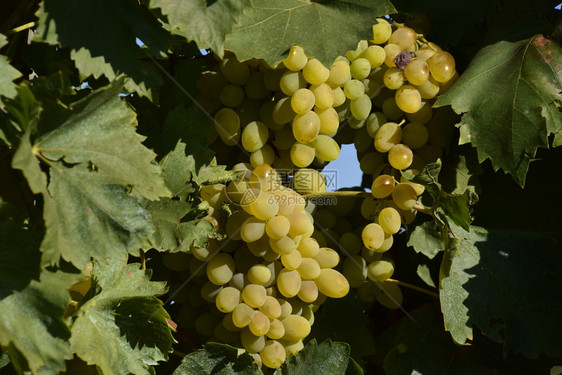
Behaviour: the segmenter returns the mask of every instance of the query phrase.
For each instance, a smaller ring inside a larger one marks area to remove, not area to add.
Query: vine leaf
[[[436,285],[432,278],[431,271],[428,265],[426,264],[419,264],[416,270],[417,275],[419,276],[421,280],[429,286],[435,288],[436,288]]]
[[[78,274],[70,274],[59,271],[51,272],[46,270],[41,273],[39,281],[33,280],[22,290],[14,293],[0,301],[0,344],[18,352],[20,356],[11,356],[12,360],[21,361],[20,366],[27,367],[35,374],[56,374],[65,370],[65,360],[72,358],[72,352],[68,343],[70,332],[69,327],[62,321],[66,306],[71,299],[67,290],[82,277]]]
[[[208,375],[212,374],[223,375],[232,375],[236,374],[243,375],[263,375],[262,371],[255,366],[253,358],[246,351],[238,356],[238,349],[225,344],[213,343],[207,343],[204,349],[191,353],[184,358],[181,364],[173,373],[173,375]]]
[[[504,342],[505,350],[510,349],[517,353],[522,353],[529,357],[535,357],[542,353],[552,357],[560,357],[562,353],[562,346],[559,339],[562,334],[562,277],[557,267],[562,263],[562,256],[551,238],[543,233],[501,230],[488,230],[478,227],[471,227],[471,232],[462,234],[456,255],[451,260],[451,267],[447,276],[441,278],[440,298],[446,328],[457,343],[462,344],[471,339],[473,327],[478,326],[485,335],[498,342]]]
[[[410,235],[407,246],[412,246],[417,253],[422,253],[430,259],[432,259],[440,252],[446,249],[446,243],[442,232],[435,220],[430,220],[416,226],[414,230]]]
[[[119,72],[127,74],[133,81],[128,83],[127,87],[137,91],[142,95],[152,97],[156,88],[163,83],[157,69],[142,59],[146,57],[149,49],[154,54],[164,53],[168,48],[168,34],[148,10],[132,0],[118,1],[105,0],[75,3],[71,5],[62,0],[44,0],[40,5],[37,15],[39,19],[35,40],[72,48],[71,57],[84,78],[92,75],[97,78],[104,74],[109,80],[113,80]],[[141,40],[146,47],[140,47],[137,43],[137,38]]]
[[[463,115],[460,124],[461,144],[470,142],[477,150],[480,163],[489,158],[496,170],[500,168],[511,174],[519,185],[524,186],[529,163],[535,155],[538,147],[548,147],[548,135],[562,131],[562,115],[554,102],[561,99],[562,81],[562,49],[554,42],[540,36],[514,43],[500,42],[482,49],[472,61],[470,66],[452,88],[437,100],[436,106],[451,105],[454,111]]]
[[[13,81],[23,75],[20,72],[11,66],[6,56],[0,55],[0,95],[9,98],[13,98],[17,95],[17,91],[15,83]],[[7,44],[7,38],[2,34],[0,34],[0,49]],[[0,100],[0,108],[2,108],[2,104]]]
[[[239,60],[245,60],[253,58],[261,58],[271,65],[275,65],[284,58],[292,45],[298,44],[302,46],[307,54],[316,58],[329,68],[335,58],[347,50],[355,49],[358,40],[372,38],[372,25],[376,17],[394,13],[395,9],[388,0],[335,0],[327,2],[315,2],[304,0],[288,0],[272,2],[268,0],[253,0],[251,7],[245,10],[236,28],[226,37],[225,48],[234,52]],[[261,43],[254,43],[259,39]]]
[[[224,43],[225,37],[232,29],[237,22],[245,7],[250,4],[251,0],[216,0],[211,2],[204,0],[193,0],[185,2],[180,2],[172,0],[150,0],[150,8],[160,8],[167,18],[173,32],[184,36],[187,40],[196,42],[199,48],[210,48],[220,56],[224,54]]]
[[[166,293],[165,282],[150,282],[151,272],[139,269],[139,264],[125,264],[121,261],[108,264],[95,263],[93,269],[93,286],[98,293],[81,306],[71,329],[70,347],[79,357],[89,364],[94,364],[100,368],[104,374],[120,374],[124,373],[153,374],[151,366],[167,358],[167,353],[171,353],[174,340],[167,322],[169,316],[156,296]]]
[[[33,192],[43,194],[46,234],[41,246],[43,265],[56,264],[61,256],[82,270],[91,257],[104,261],[120,256],[125,257],[128,251],[134,252],[146,242],[146,238],[152,229],[149,215],[128,191],[128,187],[132,186],[133,192],[148,199],[171,195],[160,175],[160,167],[152,161],[155,154],[140,143],[144,138],[135,132],[135,115],[118,96],[120,86],[118,83],[97,91],[71,106],[71,115],[55,129],[42,135],[32,145],[30,139],[30,125],[13,159],[12,167],[22,170]],[[46,175],[40,169],[39,160],[50,166],[48,187]]]
[[[274,375],[297,375],[320,374],[343,375],[360,375],[364,373],[361,368],[350,356],[350,347],[347,343],[333,342],[327,340],[319,344],[313,338],[297,355],[296,357],[292,356],[279,368],[275,371]]]

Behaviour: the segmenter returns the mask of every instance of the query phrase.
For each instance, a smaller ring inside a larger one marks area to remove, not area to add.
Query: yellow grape
[[[396,67],[396,65],[394,61],[397,56],[402,52],[402,48],[399,46],[395,44],[388,44],[384,47],[385,55],[386,53],[385,59],[385,63],[387,67]]]
[[[417,112],[413,113],[407,113],[406,116],[407,119],[412,122],[418,122],[422,124],[425,124],[431,120],[433,113],[431,105],[432,104],[428,101],[422,101],[420,107]]]
[[[402,137],[402,129],[397,123],[389,122],[382,125],[377,131],[375,135],[374,141],[374,145],[376,150],[382,153],[386,153],[395,145],[399,143]]]
[[[296,171],[293,178],[294,189],[299,192],[305,194],[311,194],[325,192],[326,190],[326,179],[321,173],[313,169],[303,168]]]
[[[372,103],[370,98],[366,93],[354,100],[351,100],[350,109],[354,118],[358,120],[366,120],[370,113],[372,108]]]
[[[400,209],[404,210],[408,210],[413,208],[417,201],[417,195],[415,189],[411,185],[404,183],[397,184],[392,193],[392,198],[394,202]]]
[[[281,366],[284,362],[286,358],[286,353],[285,349],[282,344],[274,340],[268,340],[265,344],[263,349],[260,352],[260,356],[262,360],[264,365],[269,368],[275,369]]]
[[[370,280],[377,281],[384,281],[390,278],[394,272],[394,263],[388,259],[381,259],[381,260],[370,263],[367,268],[368,276]]]
[[[386,20],[382,18],[376,18],[377,23],[372,26],[373,38],[371,42],[375,44],[382,44],[388,41],[390,37],[392,32],[392,28],[390,24]]]
[[[315,100],[314,101],[315,108],[320,109],[327,109],[333,107],[334,98],[334,94],[332,88],[328,84],[324,83],[319,85],[314,85],[310,87],[310,90],[314,95]]]
[[[388,43],[391,44],[395,44],[399,46],[404,50],[408,50],[413,46],[416,41],[417,37],[417,33],[413,29],[406,27],[402,27],[394,31],[389,38]]]
[[[383,243],[384,239],[384,231],[380,225],[375,223],[372,223],[365,226],[362,232],[362,238],[364,246],[368,249],[374,251],[381,247]]]
[[[339,126],[339,120],[337,111],[332,107],[325,109],[315,108],[313,112],[316,112],[320,120],[320,133],[328,135],[334,134],[338,130]]]
[[[339,254],[335,250],[325,247],[320,248],[318,254],[314,258],[320,267],[321,268],[333,268],[337,266],[340,260]]]
[[[414,86],[408,85],[404,85],[397,90],[395,96],[395,101],[397,106],[403,111],[407,113],[415,113],[420,109],[421,105],[421,96],[419,92]]]
[[[338,107],[344,104],[346,100],[346,97],[342,87],[337,87],[332,90],[334,98],[333,105],[333,107]]]
[[[392,90],[396,90],[404,85],[405,77],[403,71],[396,67],[388,68],[385,72],[383,78],[384,83],[386,87]]]
[[[235,267],[234,260],[229,254],[225,253],[219,253],[211,259],[207,265],[206,273],[208,278],[210,282],[216,285],[223,285],[229,282],[233,275]]]
[[[298,246],[297,249],[301,254],[304,257],[312,258],[318,254],[320,248],[316,239],[312,238],[306,238],[302,240],[301,241]]]
[[[320,266],[316,260],[312,258],[302,258],[301,263],[297,270],[301,278],[305,280],[312,280],[317,278],[320,274],[321,270]]]
[[[287,57],[283,59],[283,63],[287,69],[294,71],[300,71],[307,63],[308,59],[302,47],[294,44],[291,48]]]
[[[297,295],[301,287],[302,279],[298,271],[292,270],[282,269],[279,273],[277,279],[277,287],[280,293],[284,296],[288,298],[293,297]]]
[[[414,150],[418,149],[424,146],[427,142],[429,137],[429,133],[427,129],[423,124],[416,122],[412,122],[407,124],[403,129],[401,142],[410,148]]]
[[[417,58],[413,58],[407,65],[404,70],[404,75],[407,80],[413,85],[423,85],[429,78],[430,73],[429,71],[429,67],[425,60]]]
[[[267,333],[267,337],[275,340],[280,339],[284,336],[285,332],[285,330],[283,324],[279,319],[275,318],[271,320],[270,324],[270,328],[268,332]]]
[[[411,149],[407,146],[403,144],[397,144],[390,149],[388,153],[388,160],[391,166],[396,169],[401,170],[408,168],[411,164],[413,159],[413,153]]]
[[[361,80],[365,78],[370,74],[371,70],[371,65],[369,61],[365,58],[360,57],[351,62],[350,69],[351,75],[353,79]]]
[[[282,320],[285,330],[285,334],[283,339],[291,341],[295,341],[303,339],[309,335],[311,330],[311,326],[307,319],[301,316],[292,314]]]
[[[333,298],[341,298],[345,296],[349,291],[350,286],[346,278],[338,271],[330,268],[322,269],[320,274],[314,281],[318,288],[319,292],[328,297]]]
[[[260,149],[250,154],[250,162],[253,167],[256,167],[260,165],[265,164],[272,165],[275,161],[275,152],[272,146],[267,144]]]
[[[236,306],[232,313],[232,319],[233,323],[236,327],[241,328],[245,327],[252,321],[255,311],[253,308],[244,303],[240,303],[240,304]]]
[[[344,61],[336,61],[330,69],[329,73],[329,77],[326,83],[333,88],[341,86],[350,79],[350,66],[348,62]]]
[[[297,295],[300,300],[306,303],[312,303],[317,300],[319,291],[315,281],[311,280],[303,280],[301,285],[301,289],[299,291]]]
[[[214,124],[215,128],[221,139],[224,143],[231,146],[237,144],[240,139],[240,119],[238,115],[235,111],[230,108],[222,108],[215,114],[214,119]]]
[[[269,331],[270,327],[270,321],[268,317],[263,313],[259,311],[255,311],[254,316],[252,320],[248,325],[248,327],[251,333],[256,336],[263,336]]]
[[[398,232],[400,228],[401,224],[401,218],[399,212],[395,209],[391,207],[384,207],[380,212],[378,218],[378,222],[380,226],[381,226],[385,233],[390,234],[394,234]]]
[[[270,238],[269,243],[272,249],[272,250],[281,255],[285,254],[289,254],[296,250],[296,245],[294,241],[291,237],[285,236],[279,239],[274,239]]]
[[[237,60],[235,56],[231,55],[226,57],[221,61],[220,66],[221,71],[226,79],[233,84],[242,85],[247,81],[250,75],[250,71],[249,67],[245,62],[241,62]]]
[[[273,108],[272,118],[274,122],[281,125],[286,124],[292,121],[296,114],[291,106],[291,99],[289,95],[280,99],[276,102]]]
[[[332,138],[326,135],[318,135],[312,143],[313,146],[316,151],[315,153],[316,157],[325,161],[331,161],[335,160],[339,157],[340,153],[340,148],[337,142]]]
[[[314,93],[310,90],[306,88],[302,88],[295,91],[291,98],[291,106],[295,113],[300,114],[304,114],[310,111],[313,107],[315,103],[315,97]]]
[[[250,283],[260,285],[264,285],[270,280],[271,276],[271,271],[266,265],[260,264],[255,264],[250,267],[247,272],[247,276]]]
[[[252,333],[249,328],[245,327],[240,332],[240,336],[243,347],[250,353],[256,353],[262,350],[265,346],[265,336],[257,336]]]
[[[319,134],[320,130],[320,119],[316,113],[312,111],[310,111],[303,114],[297,114],[294,118],[292,124],[293,134],[296,140],[300,143],[306,144],[312,142],[317,135]]]
[[[377,45],[370,45],[361,55],[361,57],[367,59],[371,65],[371,69],[375,69],[383,64],[386,56],[386,54],[384,50],[381,46]]]
[[[239,290],[235,288],[231,287],[226,287],[219,291],[216,297],[215,302],[217,309],[222,312],[227,313],[232,312],[236,306],[240,303],[240,297],[241,295]]]
[[[314,58],[310,58],[306,64],[303,68],[302,73],[306,82],[307,82],[313,85],[319,85],[325,82],[329,77],[330,73],[329,69],[324,66],[320,61]]]
[[[316,151],[312,143],[308,145],[303,144],[296,141],[292,146],[290,150],[290,157],[292,162],[295,166],[299,168],[303,168],[309,166],[313,162],[316,155]]]
[[[266,297],[265,301],[263,305],[259,307],[259,310],[271,319],[275,319],[280,317],[281,315],[281,306],[279,302],[275,297],[271,296],[266,296]]]
[[[306,82],[303,75],[300,71],[286,71],[281,77],[280,82],[280,86],[281,90],[284,94],[288,96],[292,96],[297,90],[306,87]]]
[[[438,51],[430,57],[427,61],[432,76],[436,81],[444,83],[448,81],[454,76],[455,72],[455,61],[453,57],[450,53],[443,51]]]

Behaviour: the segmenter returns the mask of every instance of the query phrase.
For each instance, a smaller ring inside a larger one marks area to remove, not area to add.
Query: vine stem
[[[359,191],[337,191],[333,192],[329,192],[315,193],[305,194],[301,195],[306,199],[309,199],[319,197],[372,197],[372,194],[367,192]]]
[[[439,298],[439,294],[423,288],[414,285],[409,283],[394,279],[387,279],[386,282],[389,282],[397,284],[406,288],[408,288],[431,296],[435,298]]]
[[[433,211],[431,208],[427,208],[417,203],[412,207],[417,211],[431,216],[434,216]]]

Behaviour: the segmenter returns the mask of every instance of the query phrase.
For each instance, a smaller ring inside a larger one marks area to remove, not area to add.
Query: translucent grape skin
[[[291,48],[287,57],[283,61],[284,65],[290,70],[294,71],[298,71],[302,69],[307,63],[308,59],[302,47],[294,44]]]
[[[406,79],[413,85],[422,85],[428,80],[430,73],[428,64],[423,60],[418,58],[414,58],[409,62],[404,70],[404,74]]]
[[[400,142],[402,135],[402,129],[397,123],[389,122],[382,125],[376,133],[374,141],[375,149],[382,153],[388,152],[392,147]]]
[[[329,77],[330,73],[329,69],[324,66],[319,60],[312,58],[306,64],[303,68],[302,73],[306,82],[307,82],[313,85],[319,85],[327,81]]]
[[[417,89],[413,86],[409,85],[404,85],[397,90],[395,96],[395,100],[398,107],[403,111],[407,113],[415,113],[420,109],[421,105],[421,95]]]
[[[394,202],[400,209],[404,210],[408,210],[412,209],[415,205],[417,200],[417,196],[416,192],[414,188],[408,184],[404,183],[397,184],[392,193],[392,198]]]
[[[455,72],[455,61],[452,55],[445,51],[439,51],[434,54],[427,61],[431,75],[435,80],[441,83],[447,82],[454,76]]]
[[[391,194],[394,189],[395,185],[395,181],[393,177],[387,174],[383,174],[375,178],[371,187],[372,196],[378,199],[382,199],[387,197]]]
[[[388,159],[391,166],[396,169],[401,170],[408,168],[411,164],[413,159],[413,153],[411,149],[407,146],[402,144],[397,144],[390,149],[388,155]]]
[[[377,23],[372,26],[373,35],[373,39],[370,41],[376,44],[382,44],[388,41],[392,33],[392,29],[390,24],[386,20],[382,18],[377,18]]]
[[[394,234],[398,232],[400,228],[401,224],[401,218],[399,212],[395,209],[391,207],[386,207],[381,210],[379,214],[378,223],[387,234]]]
[[[298,114],[302,114],[306,113],[312,109],[315,103],[315,97],[314,93],[310,90],[305,88],[301,88],[294,92],[291,98],[291,106],[294,111]]]
[[[294,119],[292,124],[293,130],[293,134],[296,140],[301,143],[307,144],[313,141],[320,132],[320,119],[316,113],[312,111],[309,111],[304,114],[300,115],[296,115]]]
[[[375,223],[372,223],[365,226],[362,232],[362,239],[365,246],[367,249],[374,251],[378,249],[382,246],[384,239],[384,231],[380,225]]]

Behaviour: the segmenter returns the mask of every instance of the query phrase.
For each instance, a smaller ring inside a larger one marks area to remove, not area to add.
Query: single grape
[[[250,154],[250,162],[253,167],[256,167],[260,165],[266,164],[270,165],[274,163],[276,158],[274,149],[271,145],[267,144],[260,149]]]
[[[375,69],[383,64],[386,56],[386,54],[384,50],[381,46],[377,45],[370,45],[361,55],[361,57],[367,59],[371,65],[371,69]]]
[[[248,65],[244,62],[239,62],[235,56],[231,55],[226,57],[221,61],[220,66],[221,71],[226,79],[230,82],[237,85],[243,85],[247,81],[250,76],[250,70]]]
[[[248,327],[244,327],[240,332],[240,336],[243,347],[250,353],[256,353],[262,350],[265,346],[265,336],[257,336],[252,333]]]
[[[381,226],[385,233],[390,234],[394,234],[398,232],[400,228],[401,224],[401,218],[399,212],[395,209],[391,207],[384,207],[380,212],[378,218],[378,222],[380,226]]]
[[[411,149],[407,146],[403,144],[397,144],[390,149],[388,153],[388,160],[391,166],[396,169],[401,170],[408,168],[411,164],[413,159],[413,153]]]
[[[291,148],[290,153],[291,160],[293,164],[299,168],[303,168],[309,166],[314,160],[316,153],[315,149],[312,145],[313,143],[306,145],[301,143],[295,142]]]
[[[385,65],[388,67],[396,67],[395,61],[394,61],[397,56],[403,51],[401,47],[395,44],[388,44],[384,47],[385,55],[386,53],[385,60]]]
[[[429,76],[429,77],[422,85],[416,86],[415,85],[416,89],[420,92],[421,99],[431,99],[435,97],[436,97],[439,92],[440,88],[439,84],[433,77]]]
[[[244,302],[249,306],[254,308],[258,308],[264,304],[266,295],[266,290],[263,285],[255,284],[248,284],[243,288],[242,293],[242,298]]]
[[[353,79],[361,80],[368,77],[371,71],[371,65],[369,61],[365,58],[360,57],[351,62],[350,69],[351,75]]]
[[[245,327],[252,321],[255,311],[253,308],[244,303],[241,303],[236,306],[232,312],[232,319],[233,323],[236,327],[241,328]]]
[[[263,336],[269,331],[270,327],[270,321],[268,317],[263,313],[259,311],[255,311],[254,316],[252,320],[248,325],[250,332],[256,336]]]
[[[310,91],[314,94],[315,102],[314,100],[315,109],[327,109],[332,107],[334,100],[334,96],[332,88],[328,84],[324,83],[319,85],[314,85],[310,87]]]
[[[297,251],[292,251],[291,253],[287,254],[282,254],[281,257],[281,261],[284,267],[289,270],[296,270],[300,265],[302,261],[302,255]]]
[[[242,133],[241,139],[242,145],[246,151],[251,152],[257,151],[263,147],[267,141],[269,136],[269,131],[267,127],[263,122],[259,121],[253,121],[246,125]]]
[[[314,93],[310,90],[306,88],[297,89],[293,94],[291,98],[291,106],[295,113],[299,114],[303,114],[309,111],[313,108],[315,101],[315,97]]]
[[[391,194],[394,189],[395,185],[395,181],[393,177],[386,174],[384,174],[377,177],[373,182],[371,189],[372,194],[374,198],[382,199],[387,197]]]
[[[290,298],[296,296],[301,287],[302,279],[298,271],[292,270],[283,269],[278,273],[277,283],[277,287],[280,293],[285,297]]]
[[[279,302],[275,297],[271,296],[266,296],[265,300],[263,305],[259,307],[259,310],[271,319],[275,319],[280,317],[281,315],[281,306]]]
[[[350,79],[350,66],[348,62],[344,61],[336,61],[330,69],[329,73],[329,77],[326,83],[333,88],[341,86]]]
[[[296,245],[293,239],[287,236],[285,236],[279,239],[274,239],[270,238],[269,243],[272,249],[272,250],[281,255],[285,254],[289,254],[294,251],[296,250]]]
[[[280,82],[280,86],[281,90],[284,94],[288,96],[292,96],[297,90],[306,87],[306,82],[303,75],[300,71],[289,71],[284,72],[281,77]]]
[[[392,68],[388,68],[385,72],[383,78],[384,83],[386,87],[392,90],[396,90],[404,85],[405,79],[404,72],[398,68],[394,67]]]
[[[240,232],[241,239],[248,243],[253,242],[258,240],[262,237],[265,232],[265,221],[252,216],[246,219],[243,223],[241,227]]]
[[[222,312],[227,313],[232,312],[240,302],[240,297],[241,295],[239,290],[235,288],[231,287],[225,287],[217,294],[215,302],[217,309]]]
[[[210,282],[216,285],[223,285],[229,282],[233,275],[235,267],[234,259],[228,254],[224,253],[219,253],[211,259],[207,265],[206,273],[208,278]]]
[[[248,269],[247,273],[247,277],[250,283],[260,285],[264,285],[270,280],[271,276],[271,271],[266,265],[260,264],[254,264]]]
[[[370,113],[371,112],[372,104],[371,100],[367,94],[363,94],[358,98],[354,100],[351,100],[350,109],[354,118],[358,120],[366,120]]]
[[[317,240],[313,238],[306,238],[302,240],[301,241],[297,248],[303,257],[313,258],[319,251],[319,246]]]
[[[455,72],[455,61],[453,57],[450,53],[443,51],[439,51],[432,55],[427,61],[428,66],[432,76],[436,81],[441,82],[447,82],[454,76]]]
[[[318,288],[319,292],[331,298],[341,298],[348,294],[350,286],[346,278],[338,271],[330,268],[322,269],[320,274],[314,281]]]
[[[393,262],[387,259],[381,259],[381,260],[370,263],[367,268],[368,274],[369,279],[380,282],[386,280],[390,278],[394,272],[394,266]]]
[[[365,91],[365,87],[361,81],[354,79],[347,81],[344,85],[344,86],[343,90],[346,97],[351,100],[355,100],[364,95]]]
[[[399,46],[404,50],[408,50],[413,46],[416,41],[417,37],[417,33],[413,29],[406,27],[401,27],[394,31],[389,38],[388,43],[391,44],[395,44]]]
[[[291,48],[287,57],[283,59],[283,63],[287,69],[294,71],[300,71],[307,63],[308,59],[302,47],[294,44]]]
[[[311,258],[303,258],[300,265],[297,270],[301,278],[305,280],[311,280],[315,279],[319,276],[321,271],[321,267],[315,259]]]
[[[400,209],[404,210],[408,210],[413,208],[417,200],[417,196],[416,192],[414,188],[408,184],[404,183],[397,184],[392,193],[392,198],[394,202]]]
[[[239,106],[242,102],[244,98],[244,90],[239,85],[231,85],[233,84],[224,86],[220,93],[219,97],[223,105],[227,107],[235,107]]]
[[[396,121],[400,119],[404,114],[404,113],[397,105],[394,97],[392,97],[384,100],[384,101],[381,108],[383,113],[389,120]]]
[[[363,173],[368,174],[374,175],[378,173],[384,167],[385,163],[383,156],[378,152],[369,152],[361,157],[360,162],[360,168]]]
[[[382,125],[378,130],[375,135],[374,144],[376,150],[382,153],[388,152],[393,146],[399,143],[402,137],[402,129],[397,123],[389,122]]]
[[[282,344],[274,340],[268,340],[265,344],[263,349],[260,352],[260,356],[265,366],[270,368],[275,369],[281,366],[284,362],[286,358],[286,353],[285,349]]]
[[[408,85],[404,85],[397,90],[395,96],[396,105],[403,111],[407,113],[415,113],[420,109],[421,105],[421,96],[419,92],[414,86]]]
[[[302,70],[302,73],[305,80],[309,83],[313,85],[319,85],[325,82],[329,77],[330,73],[329,69],[324,66],[320,61],[314,58],[310,58]]]
[[[333,103],[333,107],[338,107],[344,104],[346,100],[346,97],[342,87],[337,87],[332,89],[333,94],[334,98]]]
[[[409,62],[404,70],[404,75],[407,80],[413,85],[423,85],[428,79],[430,74],[428,65],[424,59],[414,58]]]
[[[427,128],[423,124],[416,122],[412,122],[407,124],[403,129],[401,142],[410,148],[415,150],[421,148],[427,143],[429,135]]]
[[[293,134],[296,140],[301,143],[306,144],[312,142],[319,133],[320,129],[320,119],[316,113],[312,111],[310,111],[304,114],[297,114],[294,118],[292,124]]]
[[[295,341],[303,339],[309,335],[311,330],[311,326],[307,319],[301,316],[291,314],[289,316],[282,320],[285,330],[285,334],[283,338],[290,341]]]
[[[314,258],[317,262],[320,268],[332,268],[336,267],[339,263],[340,259],[339,254],[335,250],[325,247],[320,248],[318,254]]]
[[[332,138],[326,135],[319,135],[313,140],[312,144],[315,150],[315,156],[320,159],[327,161],[331,161],[335,160],[339,157],[340,153],[340,148],[337,142]]]
[[[349,61],[351,62],[360,57],[361,54],[365,51],[368,46],[368,42],[365,40],[360,40],[357,44],[357,46],[355,50],[348,50],[346,53],[345,58]]]
[[[311,194],[325,192],[326,190],[326,179],[321,173],[313,169],[303,168],[296,171],[293,178],[294,189],[301,193],[306,194]]]
[[[386,20],[382,18],[376,18],[377,23],[372,26],[373,38],[371,42],[375,44],[382,44],[388,41],[390,37],[392,32],[392,28],[390,24]]]
[[[315,281],[311,280],[303,280],[298,294],[297,295],[300,300],[306,303],[312,303],[317,300],[319,291]]]
[[[291,106],[291,97],[283,97],[276,102],[273,108],[272,117],[273,121],[278,124],[282,125],[291,122],[294,118],[296,114]]]
[[[280,320],[275,318],[270,321],[270,328],[268,332],[267,333],[267,337],[275,340],[280,339],[284,336],[285,332],[285,328]]]
[[[323,109],[315,108],[314,110],[317,114],[320,120],[320,133],[328,135],[333,134],[338,131],[339,124],[339,120],[338,115],[336,111],[333,107],[329,107],[331,108]]]
[[[381,247],[383,243],[384,239],[384,231],[380,225],[375,223],[372,223],[365,226],[362,232],[362,238],[364,246],[367,248],[374,251]]]
[[[431,102],[425,100],[421,102],[421,105],[417,112],[413,113],[407,113],[406,116],[407,119],[412,122],[417,122],[423,124],[425,124],[431,120],[433,113],[432,106]]]

